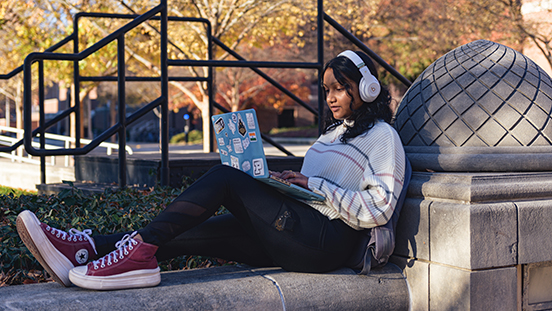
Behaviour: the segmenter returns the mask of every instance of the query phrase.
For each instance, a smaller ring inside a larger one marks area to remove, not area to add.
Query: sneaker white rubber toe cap
[[[135,270],[115,275],[105,276],[95,276],[87,275],[88,266],[79,266],[70,270],[69,274],[69,278],[74,285],[87,289],[100,290],[110,290],[136,288],[157,286],[161,280],[159,267],[152,269]]]

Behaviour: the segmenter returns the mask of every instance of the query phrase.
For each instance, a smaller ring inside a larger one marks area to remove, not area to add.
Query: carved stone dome
[[[444,55],[427,68],[416,80],[405,94],[397,110],[395,125],[408,153],[414,153],[413,158],[422,154],[454,155],[454,159],[441,156],[433,159],[439,162],[423,166],[426,168],[441,170],[463,170],[502,171],[501,161],[516,154],[552,153],[552,147],[552,81],[545,71],[524,55],[506,46],[486,40],[478,40],[459,47]],[[534,163],[529,166],[525,164],[515,167],[507,164],[507,169],[535,171],[544,169],[543,165]],[[467,154],[474,156],[478,155],[486,166],[464,161]],[[485,154],[494,156],[485,158]]]

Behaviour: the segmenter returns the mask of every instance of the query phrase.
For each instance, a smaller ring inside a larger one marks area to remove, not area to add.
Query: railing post
[[[124,33],[118,37],[118,48],[117,52],[118,64],[118,122],[120,126],[118,135],[119,145],[118,159],[119,171],[119,187],[125,187],[127,183],[126,176],[126,154],[125,150],[126,144],[126,98],[126,93],[125,84],[126,80],[125,49],[125,42]]]
[[[164,99],[161,104],[161,158],[161,186],[168,186],[170,181],[169,176],[170,172],[169,167],[169,135],[168,112],[169,96],[168,81],[169,83],[168,74],[168,23],[167,0],[161,0],[161,5],[162,5],[160,22],[161,26],[161,40],[160,44],[161,50],[160,56],[161,60],[161,92]]]
[[[321,135],[323,131],[324,115],[324,96],[322,88],[322,82],[323,78],[322,73],[324,62],[324,19],[323,0],[318,0],[317,29],[317,33],[318,37],[317,41],[318,49],[318,62],[319,66],[318,73],[318,123],[319,135]]]
[[[209,65],[208,70],[208,93],[209,103],[208,107],[209,113],[209,127],[208,131],[209,135],[209,152],[215,152],[214,144],[215,138],[212,123],[210,120],[213,115],[214,90],[213,79],[214,81],[213,72],[213,67]],[[212,34],[211,24],[209,22],[208,27],[207,35],[208,39],[208,59],[211,60],[213,59],[213,40],[211,36]]]
[[[81,120],[80,119],[80,78],[79,61],[77,60],[73,62],[74,74],[74,101],[75,107],[74,113],[75,113],[74,117],[75,121],[74,127],[75,135],[75,147],[80,149],[80,135],[81,137],[80,124]],[[77,54],[79,53],[79,36],[78,32],[79,30],[78,23],[79,19],[75,17],[74,26],[74,35],[75,33],[74,42],[74,53]]]
[[[44,101],[45,97],[44,88],[44,63],[42,60],[38,62],[39,69],[38,70],[39,78],[38,76],[39,110],[39,116],[40,138],[40,148],[45,150],[45,120]],[[43,154],[40,157],[41,184],[46,184],[46,158]]]

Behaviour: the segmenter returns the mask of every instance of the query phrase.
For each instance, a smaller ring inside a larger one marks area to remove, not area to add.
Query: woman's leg
[[[266,253],[263,248],[260,241],[247,234],[237,219],[231,213],[212,217],[198,226],[179,235],[159,248],[156,254],[157,259],[161,261],[184,255],[193,255],[210,256],[239,262],[254,266],[261,266],[265,267],[274,265],[271,259]]]
[[[254,240],[258,242],[274,263],[288,270],[318,272],[334,269],[340,266],[347,258],[359,234],[339,220],[332,221],[307,205],[283,195],[271,187],[236,169],[223,165],[219,165],[210,170],[179,196],[157,217],[143,229],[138,231],[146,243],[162,246],[181,234],[206,221],[218,210],[221,205],[225,206],[239,222],[247,234]]]

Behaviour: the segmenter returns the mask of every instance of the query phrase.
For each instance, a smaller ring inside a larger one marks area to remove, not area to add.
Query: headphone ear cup
[[[359,85],[359,91],[361,99],[366,102],[373,102],[378,96],[380,94],[381,88],[380,84],[374,76],[370,74],[368,77],[363,77],[360,82]]]

